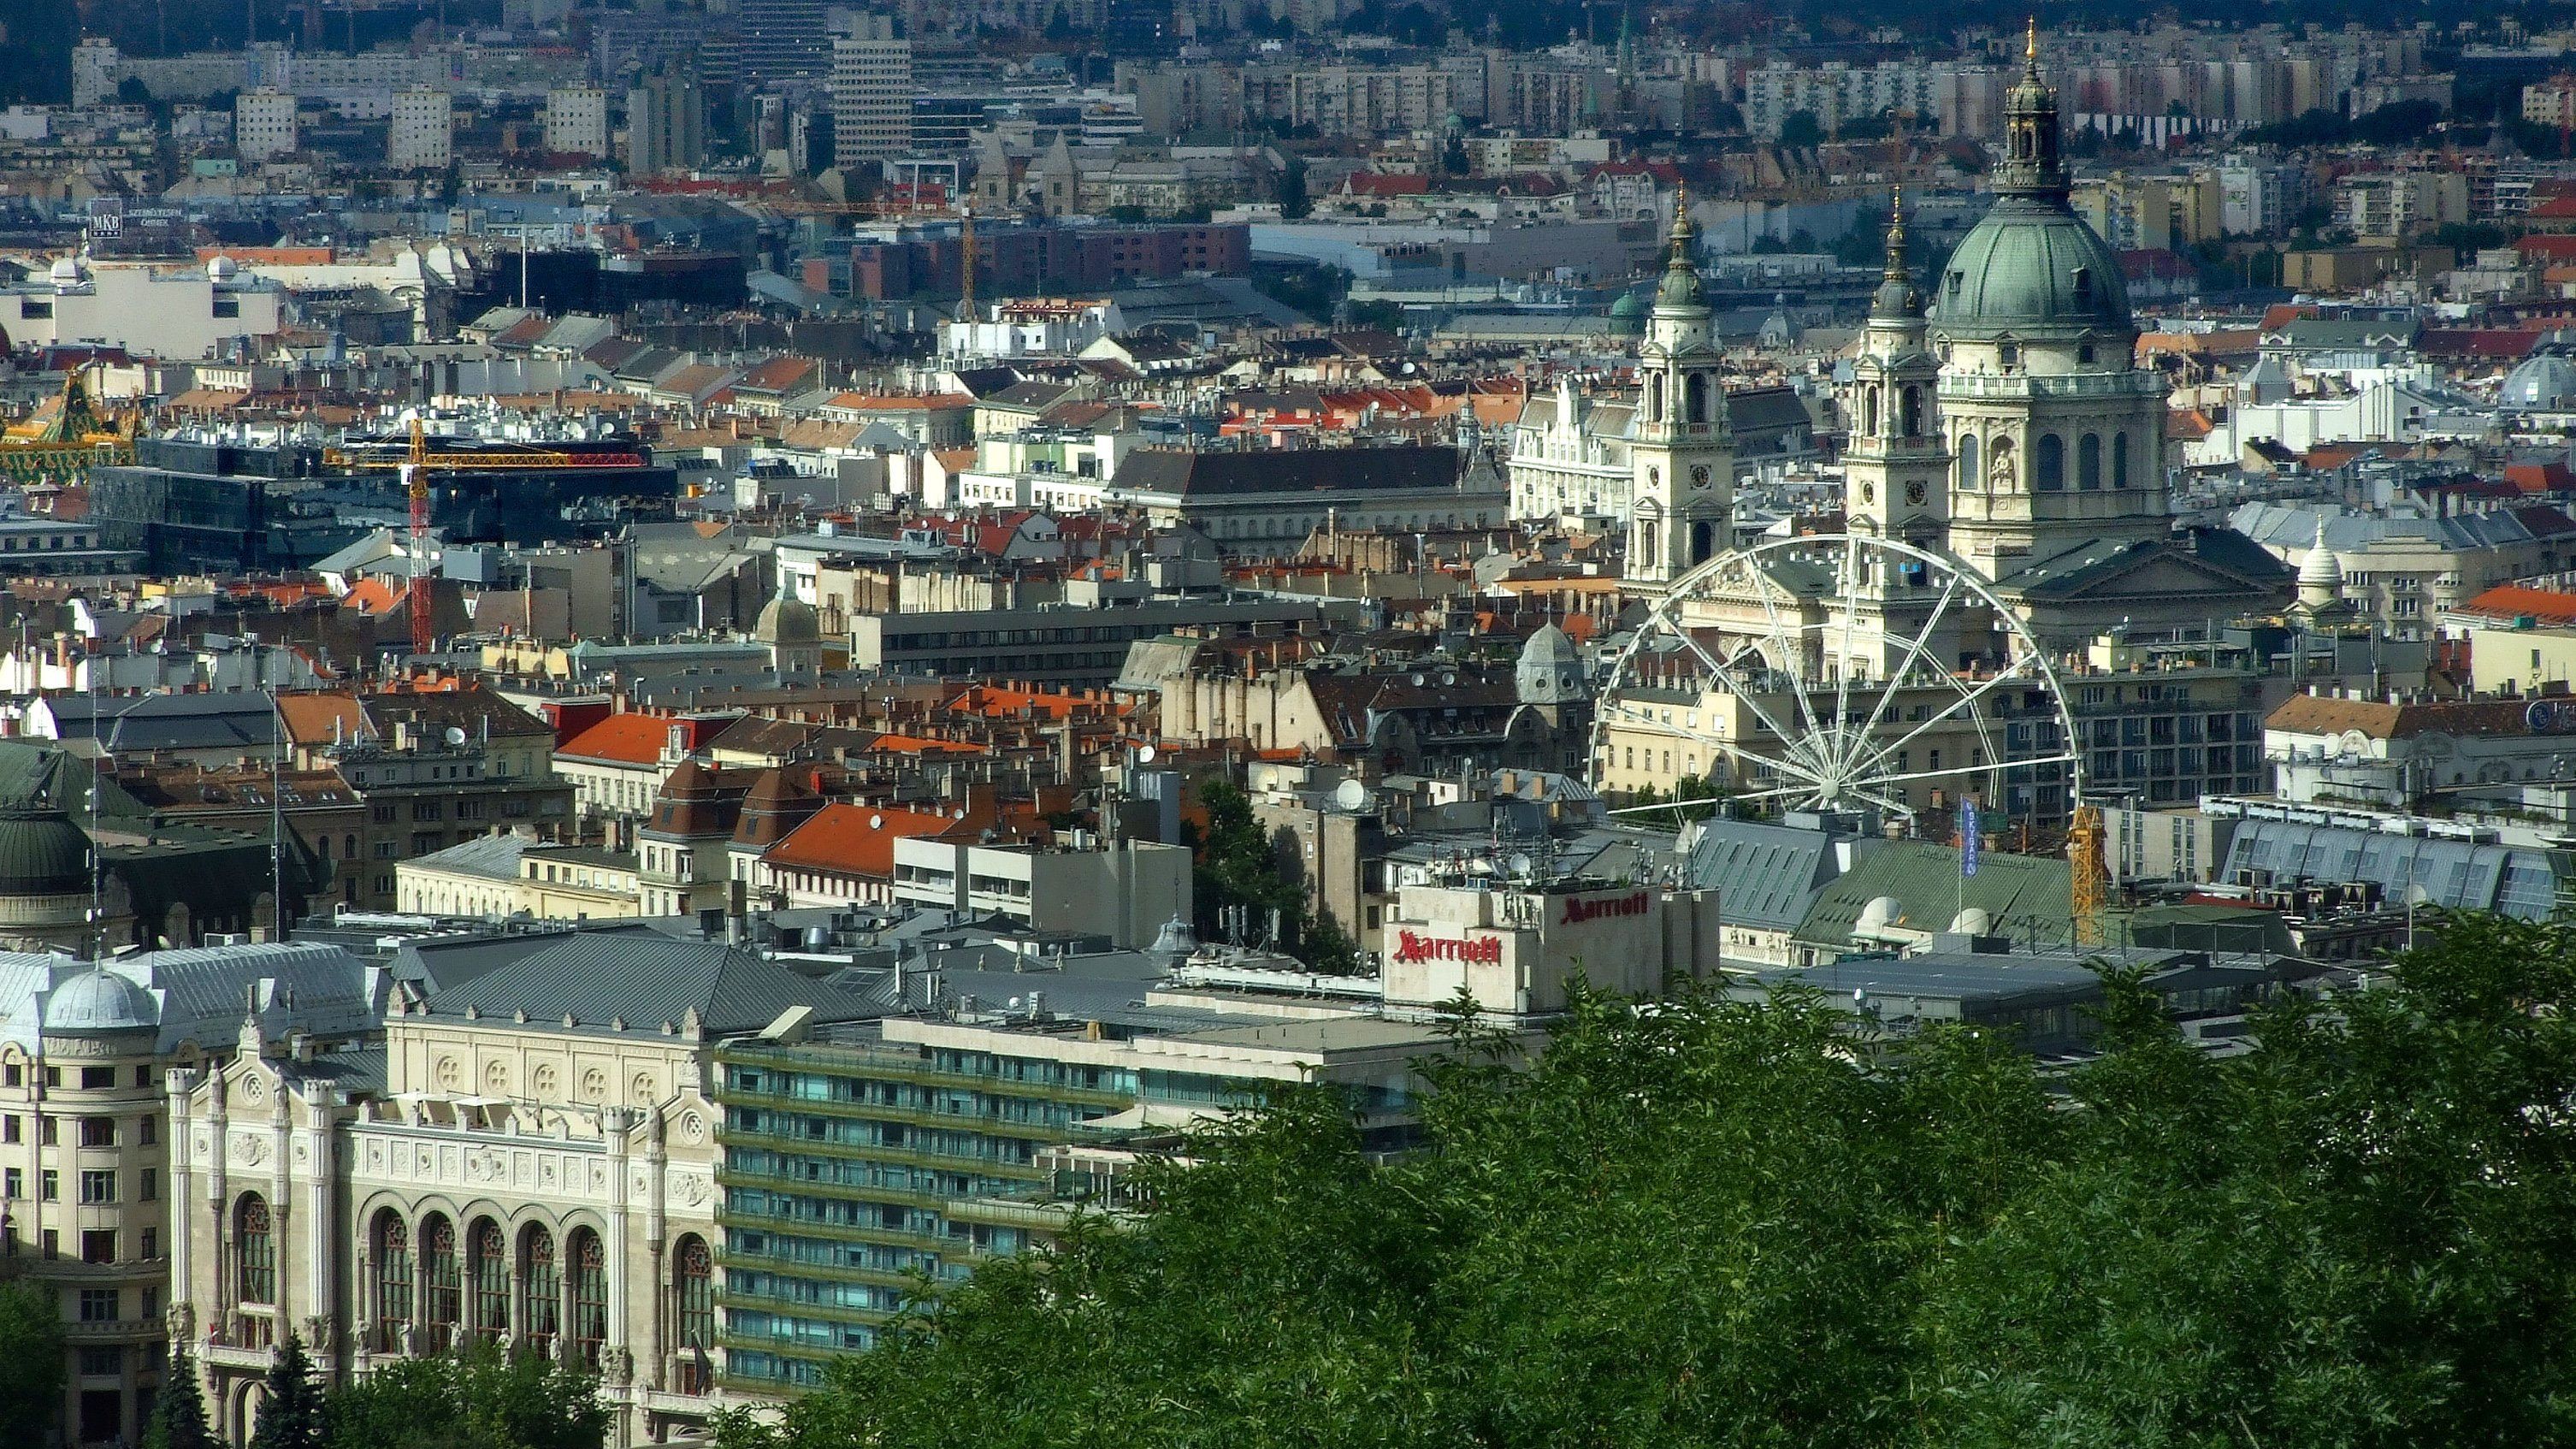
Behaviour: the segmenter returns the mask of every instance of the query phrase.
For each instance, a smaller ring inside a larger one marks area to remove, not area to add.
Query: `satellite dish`
[[[963,806],[958,806],[953,812],[953,818],[961,820],[964,818],[967,812]]]
[[[871,830],[883,829],[884,817],[880,814],[872,814],[868,823]]]
[[[1343,811],[1358,812],[1367,809],[1371,802],[1369,789],[1358,780],[1346,779],[1335,787],[1332,797],[1335,806]]]
[[[1531,876],[1533,869],[1533,861],[1527,853],[1517,852],[1508,859],[1508,870],[1513,877],[1525,879]]]
[[[1136,756],[1136,763],[1140,765],[1150,764],[1157,756],[1158,752],[1155,746],[1149,744],[1139,747]]]
[[[452,746],[461,746],[466,742],[467,736],[466,731],[460,727],[452,726],[445,729],[444,736],[446,743]]]
[[[1411,682],[1414,686],[1419,687],[1424,686],[1427,682],[1426,675],[1416,672],[1411,677]]]

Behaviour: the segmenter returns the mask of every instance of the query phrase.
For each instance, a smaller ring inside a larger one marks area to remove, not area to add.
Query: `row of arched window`
[[[2073,486],[2078,491],[2100,490],[2106,485],[2115,490],[2131,487],[2131,436],[2122,430],[2111,435],[2107,449],[2100,434],[2088,432],[2078,437],[2074,449]],[[1956,472],[1961,489],[1984,488],[1990,472],[2011,474],[2011,439],[1996,438],[1990,455],[1982,452],[1977,435],[1963,432],[1956,443]],[[2034,492],[2066,491],[2069,484],[2066,440],[2057,433],[2040,433],[2032,440],[2029,483]]]
[[[461,1238],[451,1218],[435,1211],[421,1218],[416,1235],[398,1211],[386,1207],[371,1221],[369,1304],[380,1352],[404,1349],[406,1327],[417,1334],[408,1346],[421,1353],[443,1352],[463,1334],[496,1341],[515,1331],[528,1348],[548,1355],[567,1328],[578,1362],[595,1368],[607,1335],[609,1306],[605,1247],[598,1233],[584,1226],[571,1230],[560,1252],[553,1232],[541,1223],[521,1227],[513,1244],[503,1225],[489,1217],[475,1218]],[[671,1256],[671,1319],[680,1348],[712,1348],[715,1336],[712,1255],[704,1239],[693,1234],[680,1237]],[[245,1193],[235,1207],[233,1268],[236,1298],[249,1306],[276,1303],[276,1252],[270,1207],[259,1193]]]
[[[1919,437],[1921,428],[1920,389],[1919,385],[1907,384],[1896,393],[1896,414],[1892,421],[1896,422],[1898,435],[1907,438]],[[1862,398],[1862,434],[1875,437],[1881,431],[1882,395],[1881,384],[1871,383],[1864,388]]]
[[[1683,423],[1694,424],[1711,423],[1709,379],[1705,374],[1694,372],[1685,375],[1679,388]],[[1664,422],[1666,405],[1665,377],[1660,371],[1648,371],[1645,392],[1647,419],[1652,422]]]

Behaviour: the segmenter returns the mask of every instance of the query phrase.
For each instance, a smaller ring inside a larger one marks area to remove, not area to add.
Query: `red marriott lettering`
[[[1644,915],[1649,908],[1650,898],[1647,892],[1639,891],[1627,896],[1607,898],[1586,898],[1571,896],[1565,897],[1565,908],[1558,924],[1575,924],[1604,917]]]
[[[1499,964],[1502,941],[1497,937],[1463,939],[1425,936],[1410,930],[1399,930],[1395,961],[1409,964],[1439,961],[1453,961],[1469,964]]]

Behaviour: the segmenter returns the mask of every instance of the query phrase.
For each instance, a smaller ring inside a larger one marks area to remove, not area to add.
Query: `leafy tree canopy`
[[[1127,1228],[1077,1227],[1055,1251],[994,1263],[831,1374],[774,1432],[728,1422],[726,1448],[851,1449],[864,1445],[1089,1446],[1901,1446],[1906,1449],[2528,1445],[2576,1438],[2575,1341],[2576,1102],[2576,934],[2482,917],[2450,922],[2441,945],[2405,961],[2394,988],[2266,1008],[2254,1053],[2222,1060],[2184,1043],[2136,980],[2111,976],[2097,1061],[2058,1079],[1992,1036],[1943,1029],[1854,1050],[1844,1012],[1814,995],[1745,1004],[1697,994],[1651,1012],[1588,996],[1528,1071],[1469,1048],[1434,1069],[1423,1153],[1375,1167],[1337,1100],[1301,1089],[1192,1145],[1201,1166],[1150,1172],[1150,1208]]]
[[[0,1424],[28,1425],[40,1430],[53,1423],[58,1415],[64,1388],[65,1342],[59,1306],[53,1289],[22,1280],[0,1284]]]
[[[602,1449],[610,1424],[609,1412],[596,1395],[593,1379],[530,1353],[507,1359],[492,1345],[478,1344],[459,1354],[400,1360],[332,1393],[325,1410],[328,1449]]]

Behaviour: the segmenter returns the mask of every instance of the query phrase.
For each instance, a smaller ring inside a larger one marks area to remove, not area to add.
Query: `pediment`
[[[2006,589],[2023,597],[2065,601],[2109,602],[2124,599],[2168,601],[2176,598],[2261,599],[2270,595],[2266,585],[2185,550],[2159,543],[2133,547],[2090,563],[2066,556],[2038,563],[2005,582]]]

